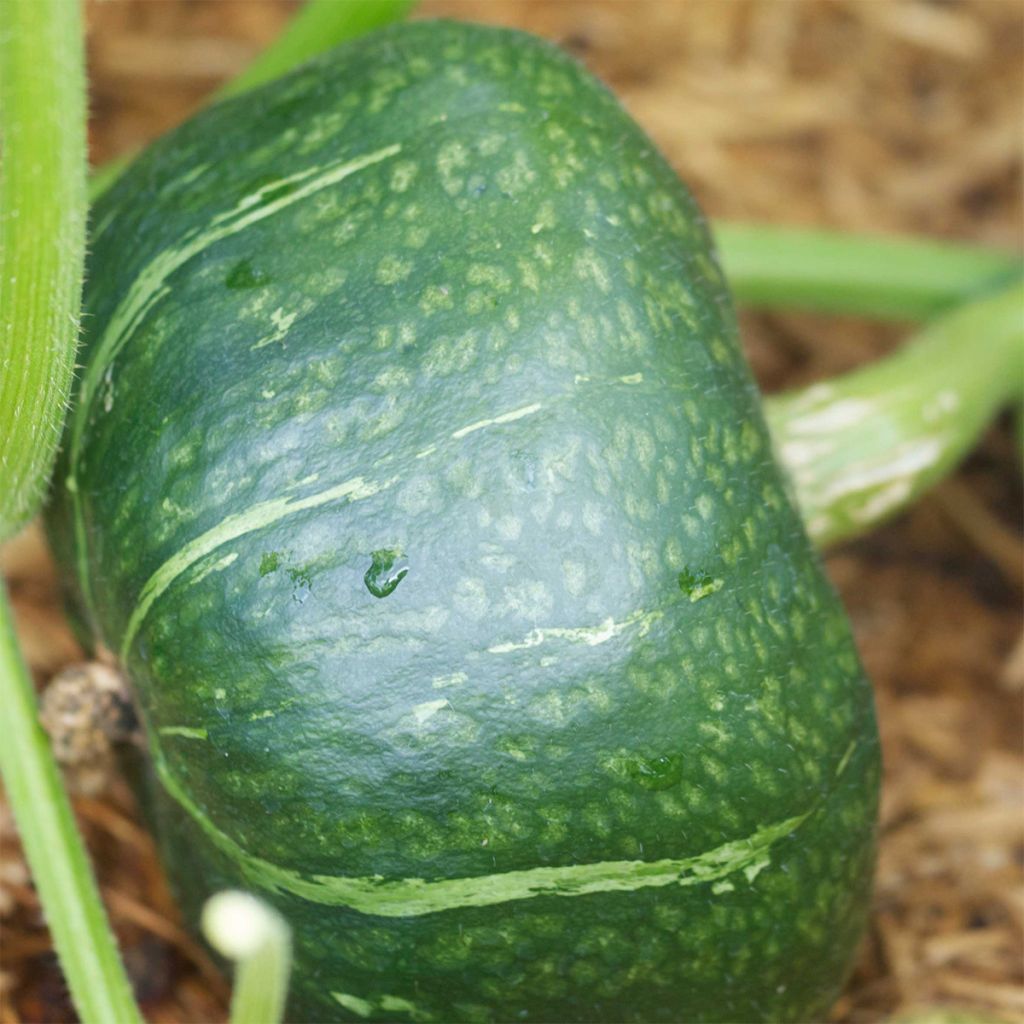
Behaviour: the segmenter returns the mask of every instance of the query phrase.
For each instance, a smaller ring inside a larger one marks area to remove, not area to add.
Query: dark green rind
[[[86,368],[64,455],[50,524],[65,565],[83,564],[88,615],[108,646],[125,651],[160,772],[152,792],[167,865],[189,909],[223,885],[250,884],[281,906],[297,933],[292,1015],[298,1019],[797,1020],[820,1016],[838,991],[863,922],[871,871],[879,757],[872,704],[843,615],[783,489],[702,218],[671,170],[609,94],[557,50],[521,34],[450,23],[399,26],[332,53],[275,84],[209,110],[153,146],[96,207],[87,303]],[[689,860],[677,884],[632,884],[647,863]],[[382,598],[367,588],[388,560],[409,572]],[[118,347],[105,334],[128,302],[143,310]],[[592,870],[616,876],[615,891],[565,891]],[[229,210],[253,222],[213,238]],[[137,280],[168,292],[149,306]]]

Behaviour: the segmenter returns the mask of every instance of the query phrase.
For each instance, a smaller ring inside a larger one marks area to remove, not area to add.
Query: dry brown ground
[[[667,154],[712,216],[924,233],[1015,247],[1022,246],[1021,150],[1024,143],[1024,6],[1015,0],[925,2],[921,0],[566,2],[491,0],[426,0],[421,11],[525,27],[562,43],[607,80]],[[1024,801],[1021,499],[1019,465],[1007,423],[992,431],[958,476],[898,522],[830,555],[827,566],[850,611],[865,662],[876,685],[886,761],[881,850],[872,926],[854,975],[835,1012],[835,1021],[877,1021],[922,1004],[961,1006],[998,1020],[1024,1020]],[[109,0],[89,6],[94,156],[98,161],[130,149],[185,117],[218,82],[236,72],[280,28],[293,5],[283,0],[241,2]],[[201,952],[179,929],[149,841],[121,784],[99,797],[76,802],[110,910],[150,1021],[222,1020],[225,990]],[[9,818],[1,816],[0,921],[3,926],[0,1022],[73,1020]],[[900,338],[902,329],[805,316],[744,316],[745,342],[761,381],[769,390],[833,373],[883,352]],[[37,535],[29,533],[4,554],[27,656],[40,684],[79,655],[56,607],[52,575]]]

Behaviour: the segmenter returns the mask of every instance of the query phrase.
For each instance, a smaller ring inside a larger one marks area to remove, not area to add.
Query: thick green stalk
[[[33,515],[45,489],[62,424],[76,348],[85,238],[85,84],[81,12],[78,0],[5,0],[0,14],[0,396],[0,541]],[[37,719],[34,688],[17,647],[7,593],[0,583],[0,705],[4,710],[4,735],[0,747],[0,769],[56,949],[81,1019],[117,1024],[140,1021],[53,756]]]
[[[725,274],[739,304],[765,308],[794,309],[912,321],[921,320],[1020,278],[1024,269],[1020,258],[1006,252],[967,245],[895,236],[867,236],[829,231],[717,222],[713,228]]]
[[[216,99],[233,96],[279,77],[310,58],[342,42],[404,18],[417,0],[310,0],[269,48],[244,71],[217,92]]]
[[[791,475],[809,533],[820,546],[860,534],[896,513],[955,467],[999,409],[1024,396],[1024,285],[1017,284],[964,306],[932,322],[895,353],[864,368],[802,390],[767,398],[766,409],[777,453]]]
[[[235,976],[230,1015],[230,1024],[278,1024],[282,1019],[291,965],[291,932],[284,919],[267,904],[244,892],[226,891],[213,896],[205,905],[202,916],[202,927],[207,939],[218,952],[236,962]]]
[[[84,259],[86,199],[85,88],[81,16],[78,0],[5,0],[0,8],[0,541],[11,535],[34,514],[45,489],[60,436],[74,362]]]
[[[279,37],[246,69],[216,92],[210,100],[215,101],[237,95],[284,75],[298,65],[343,42],[385,25],[402,20],[418,0],[308,0]],[[89,202],[94,202],[116,181],[131,162],[131,156],[121,156],[95,170],[89,182]]]
[[[46,737],[38,721],[34,689],[18,649],[6,590],[0,583],[0,705],[4,710],[4,735],[0,747],[0,769],[37,890],[40,895],[54,944],[78,1014],[83,1021],[107,1024],[134,1024],[141,1021],[100,901],[87,856]]]

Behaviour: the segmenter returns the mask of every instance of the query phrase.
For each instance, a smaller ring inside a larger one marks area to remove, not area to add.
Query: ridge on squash
[[[96,207],[87,289],[85,357],[50,516],[52,539],[95,635],[118,652],[135,685],[151,757],[140,778],[171,880],[193,921],[204,897],[222,887],[247,887],[278,905],[296,933],[291,1017],[315,1020],[801,1020],[821,1015],[840,989],[865,917],[873,860],[878,758],[872,701],[845,619],[785,491],[703,219],[669,166],[605,89],[557,49],[520,33],[439,21],[393,27],[323,56],[277,82],[203,112],[147,151]]]

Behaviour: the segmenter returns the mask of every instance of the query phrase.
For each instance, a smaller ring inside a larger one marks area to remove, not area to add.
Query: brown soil
[[[1013,0],[905,0],[576,2],[491,0],[425,0],[420,15],[456,16],[528,28],[563,44],[609,82],[670,158],[712,216],[927,234],[1022,248],[1021,150],[1024,145],[1024,4]],[[865,664],[876,686],[886,762],[879,865],[872,923],[854,975],[833,1014],[837,1022],[877,1021],[927,1005],[968,1008],[984,1019],[1024,1021],[1024,646],[1021,642],[1022,563],[1020,465],[1008,421],[995,427],[956,477],[895,523],[831,554],[827,566],[850,611]],[[182,119],[275,35],[294,6],[287,2],[93,1],[88,9],[95,161],[133,149]],[[100,795],[75,802],[110,912],[149,1021],[223,1020],[227,989],[199,947],[181,931],[152,848],[122,783],[113,778]],[[1,1022],[74,1020],[7,811],[0,805]],[[833,374],[888,350],[906,331],[835,318],[744,315],[744,340],[762,384],[769,390]],[[40,685],[81,656],[58,610],[52,571],[37,531],[28,531],[2,553],[26,655]]]

